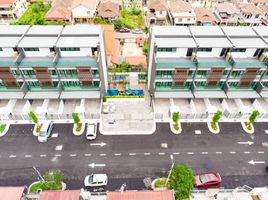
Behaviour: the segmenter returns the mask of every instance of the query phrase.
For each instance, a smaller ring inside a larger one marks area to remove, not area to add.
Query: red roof
[[[41,192],[39,200],[79,200],[80,196],[80,190],[67,190],[65,191],[49,191]]]
[[[173,191],[169,190],[165,191],[140,191],[132,192],[128,191],[124,192],[108,192],[107,195],[107,200],[175,200],[173,193]]]
[[[268,26],[268,18],[266,19],[262,18],[261,21],[265,26]]]
[[[22,194],[23,196],[23,190],[24,192],[25,187],[0,187],[0,200],[21,200]]]

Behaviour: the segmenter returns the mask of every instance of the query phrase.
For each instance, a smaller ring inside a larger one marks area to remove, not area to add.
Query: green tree
[[[219,109],[215,114],[214,112],[214,115],[212,119],[213,124],[214,123],[218,123],[219,119],[220,120],[222,113]]]
[[[78,125],[80,123],[80,119],[78,113],[74,113],[76,112],[72,113],[72,116],[75,124]]]
[[[118,30],[122,29],[124,24],[123,24],[122,20],[119,19],[115,19],[113,22],[115,29]]]
[[[179,112],[174,112],[172,116],[173,122],[178,122],[179,120]]]
[[[28,115],[32,120],[35,124],[38,124],[38,120],[39,121],[37,116],[36,116],[34,112],[33,113],[32,111],[28,113]]]
[[[148,56],[148,41],[146,40],[145,39],[142,50],[144,55],[147,56]]]
[[[150,33],[150,31],[149,27],[145,26],[147,27],[144,27],[143,31],[146,35]]]
[[[186,165],[174,165],[173,169],[172,170],[168,184],[168,187],[175,190],[175,196],[177,200],[182,200],[190,198],[191,192],[195,183],[195,179],[193,175],[192,169],[190,166]]]
[[[249,120],[250,123],[254,123],[256,120],[256,119],[260,114],[258,110],[254,110],[252,114],[250,115]]]

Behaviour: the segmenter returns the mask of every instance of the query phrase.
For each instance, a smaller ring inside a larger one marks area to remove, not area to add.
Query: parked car
[[[203,174],[195,175],[195,187],[204,187],[216,185],[220,184],[222,180],[220,175],[221,174],[217,173],[211,172],[213,173],[207,173]]]
[[[47,142],[48,138],[51,134],[53,127],[53,121],[49,121],[44,123],[43,124],[41,128],[40,133],[38,137],[38,141],[42,143]]]
[[[86,176],[84,180],[84,183],[85,187],[91,187],[106,186],[108,182],[108,176],[105,174],[93,174]]]
[[[141,30],[137,28],[136,28],[132,30],[132,33],[135,34],[142,34],[143,33],[142,30]]]
[[[130,32],[130,29],[126,28],[123,28],[118,31],[122,33],[126,33]]]
[[[86,135],[86,139],[90,140],[94,140],[96,138],[97,128],[97,123],[88,123],[86,127],[87,128]]]

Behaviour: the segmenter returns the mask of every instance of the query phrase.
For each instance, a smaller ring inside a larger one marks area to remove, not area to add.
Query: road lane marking
[[[172,154],[177,155],[181,154],[179,153],[181,152],[175,152]]]
[[[90,154],[84,154],[84,156],[88,157],[92,155]]]
[[[150,153],[144,153],[144,155],[150,155]]]
[[[10,157],[8,158],[15,158],[17,156],[12,154],[8,156]]]
[[[193,155],[195,153],[193,152],[187,152],[188,155]]]
[[[222,152],[216,152],[216,154],[222,154]]]
[[[99,156],[106,156],[106,154],[102,153],[104,154],[99,154]]]
[[[236,152],[230,152],[230,154],[236,154]]]
[[[25,158],[29,158],[33,156],[31,155],[25,155]]]
[[[55,149],[57,151],[61,151],[63,147],[63,145],[57,145]]]
[[[201,130],[195,130],[195,134],[200,135],[201,134]]]
[[[160,152],[157,154],[161,155],[165,155],[165,153],[164,152]]]
[[[208,154],[208,152],[202,152],[202,154]]]
[[[265,133],[268,134],[268,130],[265,130]]]
[[[113,155],[117,156],[121,156],[121,153],[116,153]]]
[[[244,154],[250,154],[250,152],[244,152]]]
[[[137,154],[135,153],[129,153],[130,156],[135,156]]]
[[[46,157],[48,155],[45,154],[41,154],[40,157]]]
[[[77,156],[77,154],[71,154],[68,156],[73,157]]]
[[[263,151],[259,151],[258,154],[264,154],[264,152]]]
[[[161,147],[164,148],[168,148],[168,144],[166,143],[161,143]]]
[[[58,133],[53,133],[51,137],[53,138],[57,138],[58,137]]]
[[[61,154],[55,154],[55,157],[61,157]]]

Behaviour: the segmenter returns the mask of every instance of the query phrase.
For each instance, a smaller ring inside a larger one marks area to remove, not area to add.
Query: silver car
[[[38,141],[42,143],[47,142],[48,137],[50,136],[53,128],[53,121],[49,121],[51,122],[47,122],[43,123],[43,124],[41,128],[40,133],[38,137]]]

